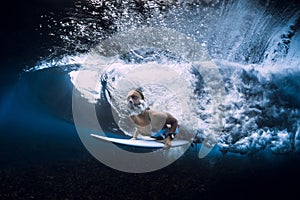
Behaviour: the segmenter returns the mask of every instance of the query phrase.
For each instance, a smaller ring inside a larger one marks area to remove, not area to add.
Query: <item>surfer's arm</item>
[[[138,134],[138,130],[137,127],[133,134],[133,138],[132,136],[131,140],[136,140],[138,136],[139,132]],[[131,121],[135,124],[134,116],[130,116]]]
[[[131,140],[136,140],[139,134],[137,129],[136,129],[133,134],[133,138],[132,136]]]
[[[178,122],[176,118],[171,115],[172,114],[167,113],[167,115],[166,124],[170,124],[171,128],[170,126],[170,133],[174,133],[176,129],[178,126]]]
[[[166,124],[170,124],[171,128],[170,126],[170,133],[173,134],[175,133],[176,129],[178,126],[178,122],[176,118],[171,115],[172,114],[167,113],[167,115]]]

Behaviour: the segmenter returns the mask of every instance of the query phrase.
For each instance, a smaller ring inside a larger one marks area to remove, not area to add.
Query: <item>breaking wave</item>
[[[64,45],[54,47],[51,56],[44,58],[34,67],[26,69],[25,71],[40,76],[56,70],[68,75],[73,85],[86,101],[95,105],[105,98],[119,115],[116,122],[126,135],[131,133],[126,128],[126,113],[122,112],[124,108],[124,92],[139,85],[143,86],[145,94],[152,107],[170,112],[176,116],[182,124],[195,134],[198,142],[202,142],[210,133],[216,109],[212,104],[214,97],[210,92],[210,88],[205,82],[202,74],[197,71],[193,62],[164,49],[138,48],[129,46],[127,52],[111,54],[101,52],[101,43],[117,34],[149,27],[158,27],[176,31],[184,34],[206,49],[221,76],[222,100],[217,109],[222,115],[222,128],[214,132],[219,150],[224,153],[228,152],[248,154],[267,149],[276,154],[282,154],[300,151],[300,49],[299,45],[300,39],[299,26],[300,20],[299,5],[291,3],[289,5],[269,2],[251,1],[139,1],[131,0],[116,2],[91,0],[86,3],[78,1],[63,19],[55,19],[56,16],[41,16],[47,19],[46,24],[56,24],[49,28],[41,28],[41,32],[51,33],[56,40],[60,40]],[[150,83],[140,78],[143,73],[146,78],[150,73],[157,78]],[[59,117],[72,121],[70,110],[65,110]],[[79,74],[84,77],[83,82],[78,79]],[[44,98],[47,103],[54,100]]]

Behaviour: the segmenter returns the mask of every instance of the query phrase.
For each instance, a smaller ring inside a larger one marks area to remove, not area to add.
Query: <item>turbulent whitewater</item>
[[[130,127],[126,127],[127,114],[125,110],[123,97],[126,91],[137,86],[142,86],[150,104],[154,108],[167,111],[175,115],[181,123],[196,135],[199,143],[206,139],[212,130],[216,115],[214,113],[219,113],[222,127],[214,130],[215,139],[220,151],[224,153],[229,152],[247,154],[265,150],[278,154],[300,151],[300,26],[299,5],[291,3],[289,5],[280,3],[255,1],[136,1],[132,0],[122,1],[103,1],[91,0],[86,3],[78,1],[65,15],[64,19],[46,14],[41,16],[48,28],[40,28],[40,32],[51,34],[55,40],[60,41],[62,45],[53,47],[52,54],[38,62],[36,66],[26,69],[26,73],[34,73],[38,76],[49,73],[49,69],[63,71],[76,89],[87,102],[96,105],[103,97],[109,103],[118,115],[116,122],[126,135],[130,133]],[[125,33],[150,27],[163,28],[183,34],[203,48],[208,60],[213,61],[221,78],[219,82],[222,93],[217,107],[212,103],[217,96],[212,95],[210,85],[205,82],[205,74],[200,74],[194,63],[180,55],[176,55],[179,49],[171,50],[128,46],[127,52],[119,52],[112,47],[111,52],[101,49],[101,44],[119,33]],[[144,77],[153,76],[152,84],[140,78],[144,72]],[[59,116],[63,118],[71,111],[66,110]],[[79,81],[79,74],[85,81]]]

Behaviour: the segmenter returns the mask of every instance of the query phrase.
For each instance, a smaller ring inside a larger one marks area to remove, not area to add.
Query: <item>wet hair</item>
[[[144,90],[140,87],[134,90],[139,93],[141,96],[142,100],[145,100],[144,96],[142,91]]]

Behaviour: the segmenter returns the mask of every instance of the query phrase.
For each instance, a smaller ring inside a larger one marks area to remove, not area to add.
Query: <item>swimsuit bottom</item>
[[[169,128],[164,128],[162,129],[157,132],[153,132],[151,133],[151,137],[156,139],[157,140],[163,140],[167,138],[167,137],[170,133],[170,132]],[[177,127],[174,133],[174,137],[179,132],[178,127]],[[171,138],[173,139],[172,136]]]

